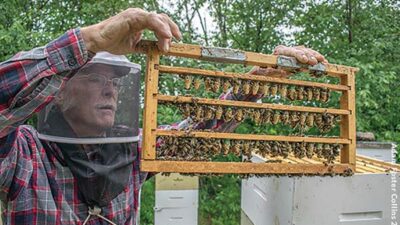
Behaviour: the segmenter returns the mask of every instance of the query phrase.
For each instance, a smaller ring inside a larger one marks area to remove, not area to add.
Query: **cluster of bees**
[[[218,94],[221,89],[226,94],[232,87],[232,92],[235,94],[241,94],[246,95],[250,94],[255,95],[259,94],[265,96],[274,96],[279,95],[283,98],[293,101],[297,100],[304,101],[311,101],[313,100],[325,103],[329,101],[331,93],[330,89],[326,88],[297,86],[291,86],[284,84],[279,84],[260,81],[235,79],[229,78],[207,77],[200,78],[199,76],[181,75],[184,80],[185,89],[189,90],[192,87],[197,90],[198,90],[203,82],[205,91],[211,91]]]
[[[250,161],[253,152],[257,153],[264,157],[277,157],[279,156],[285,158],[292,154],[298,158],[311,158],[315,156],[325,159],[327,163],[332,163],[334,159],[338,156],[342,145],[340,144],[313,143],[299,142],[275,141],[260,141],[238,140],[219,139],[207,138],[186,138],[188,137],[181,138],[170,136],[161,137],[163,143],[158,148],[157,155],[157,159],[162,160],[173,160],[196,161],[209,161],[219,155],[224,155],[233,154],[239,157],[242,156],[244,161]]]
[[[252,108],[230,107],[223,106],[203,105],[192,103],[177,104],[179,109],[186,119],[189,117],[195,122],[200,122],[214,119],[221,120],[221,119],[227,122],[234,120],[237,122],[241,122],[246,118],[251,118],[256,125],[267,124],[271,124],[275,125],[280,123],[288,125],[292,128],[300,128],[301,130],[305,130],[315,126],[323,133],[327,133],[340,122],[342,116],[328,113],[297,112],[295,111],[286,111],[267,109]]]

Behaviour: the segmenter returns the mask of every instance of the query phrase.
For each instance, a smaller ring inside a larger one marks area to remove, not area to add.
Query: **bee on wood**
[[[311,158],[310,159],[312,158],[314,153],[315,145],[314,143],[307,143],[306,150],[306,154],[307,158]]]
[[[274,141],[272,142],[271,143],[271,156],[274,157],[279,156],[280,154],[280,147],[278,142]]]
[[[231,108],[227,108],[224,115],[224,121],[227,122],[231,121],[232,120],[234,116],[233,115],[233,110]]]
[[[301,87],[298,87],[296,91],[297,95],[297,100],[303,100],[304,98],[304,87],[300,86]]]
[[[253,120],[256,125],[260,125],[261,121],[261,115],[260,110],[256,109],[253,109],[251,113],[251,116]]]
[[[259,82],[259,85],[258,94],[263,95],[265,94],[265,89],[266,87],[264,82]]]
[[[287,98],[292,101],[296,100],[297,95],[295,87],[292,87],[288,89],[287,94]]]
[[[222,118],[223,112],[223,108],[220,106],[218,106],[215,114],[215,119],[220,120]]]
[[[206,77],[204,80],[204,84],[205,88],[206,91],[210,91],[212,86],[212,81],[210,77]]]
[[[328,144],[324,144],[323,147],[323,153],[322,151],[323,157],[328,161],[326,162],[331,163],[335,158],[332,151],[332,147]]]
[[[264,96],[266,97],[270,95],[271,84],[267,82],[263,83],[263,93],[262,91],[263,96]]]
[[[290,125],[293,129],[294,128],[298,125],[300,119],[298,113],[299,112],[294,112],[294,111],[290,113]]]
[[[308,113],[306,120],[306,125],[311,128],[312,127],[314,126],[314,113]]]
[[[198,77],[197,76],[194,80],[194,84],[192,85],[194,85],[194,89],[197,90],[200,88],[201,83],[201,79]]]
[[[261,155],[264,157],[269,154],[271,153],[272,149],[270,143],[266,141],[262,141],[264,142],[260,143],[260,147]]]
[[[308,115],[308,113],[301,112],[300,114],[299,121],[300,126],[303,128],[306,126],[306,119]]]
[[[243,144],[243,153],[247,158],[249,160],[251,159],[252,155],[250,144],[250,142],[249,141],[245,141]]]
[[[316,114],[314,118],[316,120],[314,121],[317,126],[319,129],[322,128],[323,124],[324,125],[323,115],[321,113],[317,113],[319,114]]]
[[[260,114],[261,112],[261,123],[266,124],[267,124],[271,123],[273,118],[271,117],[273,117],[272,110],[270,109],[261,109]]]
[[[214,81],[212,87],[212,91],[215,93],[219,92],[219,91],[221,84],[221,80],[218,78],[214,78]]]
[[[234,143],[231,143],[231,147],[230,152],[237,156],[240,156],[241,154],[241,150],[242,146],[240,142],[241,141],[234,140],[236,141],[230,141]]]
[[[325,88],[322,88],[320,92],[320,98],[321,102],[325,103],[329,101],[328,95],[329,89]]]
[[[222,144],[222,150],[224,155],[230,154],[229,153],[231,146],[230,141],[228,140],[221,140]]]
[[[320,88],[314,88],[313,91],[313,97],[316,101],[320,101],[320,95],[321,97]]]
[[[276,84],[272,84],[270,88],[271,95],[273,96],[277,95],[278,89],[278,85]]]
[[[313,97],[313,89],[311,87],[307,87],[306,90],[307,99],[308,101],[312,101]]]
[[[245,81],[242,87],[242,94],[244,95],[248,95],[250,92],[250,86],[251,88],[250,83],[249,81]]]
[[[317,145],[316,143],[315,152],[316,153],[318,158],[323,158],[323,145],[320,143],[318,143]]]
[[[215,108],[211,107],[213,106],[210,106],[206,107],[204,119],[206,120],[210,120],[215,118],[214,117]]]
[[[192,76],[186,75],[184,79],[185,87],[186,90],[189,90],[191,86],[193,78]]]
[[[239,108],[235,110],[235,120],[238,122],[242,122],[244,119],[244,113],[242,108]]]
[[[284,84],[280,85],[280,87],[279,91],[281,98],[286,98],[287,96],[287,94],[288,86]]]
[[[198,105],[198,106],[195,107],[195,119],[193,120],[198,121],[202,121],[202,120],[204,117],[204,112],[203,107]]]
[[[287,158],[289,154],[292,150],[291,144],[290,143],[286,141],[287,142],[283,142],[281,145],[281,156],[285,158]]]
[[[281,116],[279,111],[275,111],[272,119],[271,123],[274,125],[278,124],[280,122],[280,118]]]
[[[228,79],[224,79],[223,85],[222,88],[224,93],[227,93],[231,85],[230,80]]]
[[[190,117],[192,109],[193,108],[189,105],[191,104],[180,104],[179,107],[180,110],[183,114],[185,118],[186,118]]]
[[[233,88],[233,92],[236,96],[239,92],[240,87],[241,85],[241,80],[237,79],[235,79],[234,82]]]
[[[260,86],[258,81],[252,81],[251,92],[252,90],[252,95],[256,95],[258,93],[259,89]]]
[[[281,116],[281,120],[283,124],[287,125],[290,124],[290,118],[289,111],[284,111]]]

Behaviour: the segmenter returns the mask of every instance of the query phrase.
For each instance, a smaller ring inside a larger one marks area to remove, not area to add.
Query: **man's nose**
[[[108,80],[105,84],[102,90],[102,94],[105,96],[110,97],[115,97],[117,93],[117,89],[111,80]]]

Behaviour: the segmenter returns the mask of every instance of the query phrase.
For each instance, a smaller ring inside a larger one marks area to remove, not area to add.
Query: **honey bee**
[[[256,95],[258,93],[259,89],[260,86],[258,81],[252,81],[252,88],[251,86],[252,91],[252,95]]]
[[[180,105],[180,108],[183,113],[185,118],[186,118],[190,117],[192,109],[190,105],[191,104],[182,104],[184,105]]]
[[[195,107],[195,121],[202,121],[202,120],[204,116],[204,112],[203,107],[198,105],[198,106]]]
[[[331,163],[334,159],[335,158],[333,154],[331,146],[328,144],[324,144],[323,147],[323,153],[322,151],[323,157],[328,161],[326,162]]]
[[[315,151],[317,155],[318,158],[323,158],[323,145],[320,143],[319,142],[316,146]]]
[[[205,89],[206,91],[210,91],[211,90],[212,82],[211,78],[210,77],[206,77],[204,81]]]
[[[306,90],[307,95],[307,99],[308,101],[312,101],[313,97],[313,89],[311,87],[307,87]]]
[[[262,109],[260,113],[263,113],[259,115],[261,115],[261,123],[266,124],[272,123],[271,122],[273,118],[272,117],[272,110],[268,109]]]
[[[307,151],[306,147],[306,143],[305,142],[301,142],[303,143],[300,143],[300,151],[298,156],[300,157],[298,158],[302,158],[305,157]]]
[[[265,87],[266,87],[264,82],[259,82],[259,85],[258,94],[263,95],[264,95],[265,91]]]
[[[251,159],[252,155],[250,144],[250,143],[251,142],[247,141],[243,143],[243,153],[247,158],[248,160]]]
[[[299,123],[301,127],[305,127],[306,125],[306,119],[308,115],[308,114],[303,112],[301,113],[300,114]]]
[[[236,141],[235,139],[231,145],[230,153],[231,151],[234,155],[239,156],[240,156],[241,152],[241,145],[240,141]]]
[[[261,115],[260,110],[256,109],[253,109],[251,113],[252,113],[251,115],[253,120],[256,125],[260,125],[261,121]]]
[[[211,106],[207,106],[209,107],[206,107],[204,119],[207,120],[215,119],[214,118],[214,113],[215,109]]]
[[[306,120],[306,125],[309,127],[313,127],[314,125],[314,114],[312,113],[308,113]]]
[[[303,100],[304,98],[304,87],[300,86],[301,87],[298,87],[296,91],[297,95],[297,99],[299,100]]]
[[[261,154],[264,158],[267,154],[270,154],[272,150],[272,148],[269,142],[265,141],[264,141],[260,143],[260,148]]]
[[[292,101],[296,100],[296,89],[293,87],[292,87],[288,89],[287,94],[287,98]]]
[[[283,124],[288,125],[290,122],[290,118],[289,113],[288,111],[284,111],[281,116],[281,120]]]
[[[224,121],[227,122],[231,121],[232,120],[234,116],[233,115],[233,110],[231,108],[227,108],[224,115]]]
[[[220,106],[218,106],[215,114],[215,119],[220,120],[222,118],[223,112],[223,108]]]
[[[329,98],[328,100],[328,91],[330,91],[326,88],[322,88],[320,92],[320,98],[321,102],[325,103],[328,102]]]
[[[235,79],[234,82],[233,88],[233,92],[236,96],[239,92],[239,90],[241,85],[241,81],[239,79]]]
[[[314,143],[308,143],[306,147],[306,151],[307,149],[306,154],[307,158],[311,158],[310,159],[312,158],[314,153],[315,145]]]
[[[290,143],[286,141],[287,142],[283,142],[281,145],[281,156],[285,158],[287,158],[289,154],[292,150],[291,144]]]
[[[295,128],[297,125],[300,119],[298,113],[296,112],[291,112],[290,115],[290,126],[293,128]]]
[[[230,154],[229,153],[231,146],[230,141],[226,140],[221,140],[222,144],[222,150],[224,155]]]
[[[212,91],[216,93],[219,91],[221,84],[221,80],[218,78],[214,78],[214,81],[212,87]]]
[[[320,94],[320,89],[318,88],[314,88],[313,91],[313,98],[317,101],[321,100],[320,99],[321,93]]]
[[[223,86],[222,88],[224,93],[227,93],[230,87],[231,86],[230,81],[229,79],[224,79]]]
[[[273,96],[277,95],[278,89],[278,85],[276,84],[272,84],[271,88],[270,86],[271,95]]]
[[[266,82],[265,84],[264,82],[264,88],[262,89],[264,89],[262,94],[266,97],[269,96],[271,87],[271,84]]]
[[[248,95],[250,92],[250,82],[249,81],[245,81],[243,85],[242,90],[244,95]]]
[[[235,116],[235,120],[238,122],[242,122],[244,118],[244,114],[243,109],[239,108],[237,110],[236,108]]]
[[[283,84],[282,86],[281,84],[279,91],[281,98],[286,98],[287,96],[287,90],[288,86]]]
[[[318,128],[321,128],[324,124],[323,117],[321,113],[317,114],[316,114],[314,118],[316,120],[314,121]]]
[[[194,80],[194,89],[197,90],[200,88],[201,83],[201,79],[198,77],[197,76]]]
[[[186,90],[189,90],[191,86],[193,78],[192,76],[186,75],[184,79],[185,87]]]
[[[275,125],[279,123],[280,122],[280,118],[281,116],[279,111],[275,111],[275,112],[272,119],[271,123]]]
[[[271,155],[272,157],[276,157],[276,156],[280,155],[280,150],[279,146],[280,147],[278,142],[274,141],[272,142],[271,143]]]

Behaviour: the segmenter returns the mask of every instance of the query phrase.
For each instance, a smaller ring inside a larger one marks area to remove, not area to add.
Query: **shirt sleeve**
[[[36,48],[26,52],[20,52],[7,61],[0,63],[0,137],[4,137],[36,112],[40,111],[43,107],[53,100],[54,96],[70,77],[91,58],[88,53],[81,35],[80,28],[69,31],[45,46]]]

